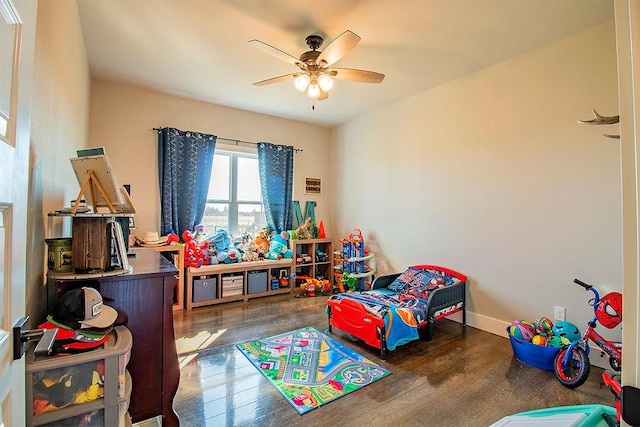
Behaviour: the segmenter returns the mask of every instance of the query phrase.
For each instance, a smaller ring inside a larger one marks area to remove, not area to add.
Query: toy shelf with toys
[[[290,277],[293,261],[290,257],[277,260],[251,261],[226,264],[220,264],[204,265],[200,267],[186,267],[186,306],[187,310],[197,307],[242,300],[246,301],[252,298],[282,294],[291,293]]]
[[[318,238],[314,239],[292,239],[289,241],[293,257],[296,277],[309,278],[320,280],[331,280],[333,272],[332,261],[331,257],[332,251],[332,240],[325,238]],[[294,291],[304,285],[295,279]]]
[[[375,257],[375,254],[365,248],[364,238],[360,229],[355,228],[348,237],[340,240],[342,244],[341,250],[333,252],[333,273],[335,284],[340,292],[351,291],[361,291],[370,290],[374,278],[375,270],[368,265],[369,261]]]

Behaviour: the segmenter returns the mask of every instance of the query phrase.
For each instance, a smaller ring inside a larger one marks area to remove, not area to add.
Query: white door
[[[13,361],[12,327],[25,313],[25,283],[26,227],[28,179],[30,103],[32,85],[31,81],[35,34],[35,25],[37,2],[29,0],[0,0],[0,427],[25,426],[25,385],[24,358]]]

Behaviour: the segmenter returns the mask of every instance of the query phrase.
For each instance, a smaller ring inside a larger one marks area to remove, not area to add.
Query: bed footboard
[[[383,319],[370,313],[358,302],[347,298],[335,299],[330,298],[327,302],[327,309],[329,328],[331,334],[333,326],[346,333],[354,336],[362,340],[366,343],[381,350],[381,357],[384,361],[386,354],[385,324]]]
[[[428,341],[432,339],[434,326],[435,321],[446,317],[457,312],[462,312],[462,325],[466,327],[466,280],[450,286],[433,291],[428,300],[428,320],[425,332],[425,339]]]

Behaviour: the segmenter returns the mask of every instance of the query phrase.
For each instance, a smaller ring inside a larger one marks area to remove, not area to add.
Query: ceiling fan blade
[[[248,43],[253,46],[259,49],[280,59],[295,65],[299,66],[300,60],[285,52],[261,41],[255,39],[248,42]]]
[[[367,83],[381,83],[386,75],[379,73],[371,71],[355,69],[343,68],[334,68],[327,70],[327,73],[335,79],[344,80]]]
[[[293,79],[299,75],[301,73],[290,73],[292,74],[283,75],[253,83],[254,86],[263,86],[267,85],[281,82],[286,80]]]
[[[317,100],[320,101],[328,99],[329,95],[329,93],[321,90],[320,93],[319,98],[318,96]]]
[[[321,53],[318,57],[316,62],[319,64],[323,61],[329,66],[335,63],[343,57],[359,43],[360,37],[349,30],[347,30],[341,34],[330,43]]]

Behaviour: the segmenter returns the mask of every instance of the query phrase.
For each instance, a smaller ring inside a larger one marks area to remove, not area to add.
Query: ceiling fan
[[[307,91],[307,95],[311,98],[320,100],[327,99],[329,90],[333,87],[333,79],[367,83],[381,83],[385,75],[376,72],[349,68],[332,68],[331,66],[342,58],[357,45],[360,40],[359,36],[348,30],[330,42],[323,51],[318,51],[324,40],[320,35],[308,35],[305,40],[307,45],[311,50],[304,53],[298,58],[259,40],[250,40],[249,44],[287,62],[299,67],[300,71],[264,80],[254,83],[255,86],[262,86],[293,79],[294,85],[299,91]]]

